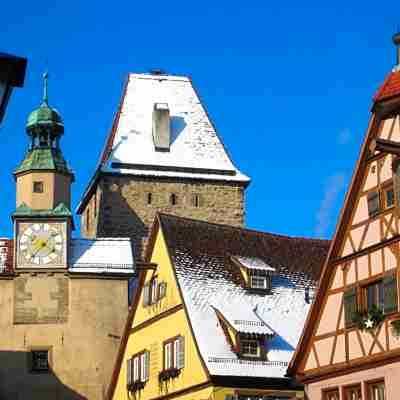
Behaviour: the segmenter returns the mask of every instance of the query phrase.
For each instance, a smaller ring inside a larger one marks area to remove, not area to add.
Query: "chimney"
[[[400,31],[398,31],[393,37],[393,42],[397,48],[397,56],[396,65],[394,69],[394,71],[400,71]]]
[[[156,151],[170,151],[170,115],[169,108],[167,103],[155,103],[153,111],[153,139]]]

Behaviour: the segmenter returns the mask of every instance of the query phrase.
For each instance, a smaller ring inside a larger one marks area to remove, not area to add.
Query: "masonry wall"
[[[0,349],[0,399],[15,400],[71,400],[82,399],[98,400],[102,399],[109,383],[119,343],[128,312],[127,285],[126,279],[95,279],[68,275],[63,273],[39,272],[41,273],[22,273],[11,279],[0,278],[0,330],[1,334]],[[51,372],[43,373],[31,372],[30,350],[49,350]]]
[[[134,241],[136,254],[142,254],[153,221],[157,211],[212,222],[240,226],[244,225],[245,212],[244,207],[244,187],[236,184],[181,180],[167,180],[113,175],[115,176],[103,176],[97,188],[82,213],[81,224],[81,233],[83,237],[122,236],[131,237]],[[95,202],[97,206],[95,212]]]

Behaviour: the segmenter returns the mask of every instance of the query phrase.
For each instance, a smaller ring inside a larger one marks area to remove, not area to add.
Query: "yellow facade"
[[[163,232],[159,229],[156,237],[150,262],[158,265],[155,270],[148,269],[145,273],[144,284],[139,288],[137,305],[132,322],[131,332],[127,341],[121,365],[119,369],[117,382],[114,389],[110,394],[110,399],[116,400],[173,398],[181,400],[198,399],[225,400],[227,396],[265,396],[277,394],[277,390],[270,390],[261,388],[253,389],[248,389],[232,387],[223,387],[213,384],[199,353],[191,328],[172,264],[168,252]],[[185,340],[185,355],[184,366],[177,377],[168,380],[164,382],[159,380],[159,374],[164,368],[164,341],[179,335],[184,336]],[[149,377],[142,389],[132,392],[127,389],[127,363],[129,359],[144,351],[149,351]],[[152,305],[144,306],[144,286],[150,283],[155,276],[159,282],[167,282],[166,296]],[[303,398],[303,392],[292,390],[280,391],[278,395],[296,398]],[[232,341],[236,343],[236,334],[233,328],[227,324],[228,331]]]

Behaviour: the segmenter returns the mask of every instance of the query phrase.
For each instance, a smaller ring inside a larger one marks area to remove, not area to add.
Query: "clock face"
[[[19,239],[18,247],[20,256],[20,263],[35,265],[59,264],[63,261],[64,247],[64,241],[63,228],[61,224],[37,223],[29,224],[26,226],[21,226],[22,230]]]

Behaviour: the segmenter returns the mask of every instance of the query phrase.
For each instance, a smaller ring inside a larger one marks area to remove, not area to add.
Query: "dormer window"
[[[271,289],[271,276],[266,274],[261,274],[257,271],[250,271],[250,287],[254,289],[260,289],[268,291]]]
[[[275,269],[263,261],[262,259],[254,257],[232,256],[231,259],[234,265],[240,269],[242,280],[245,288],[252,289],[261,293],[269,293],[272,288],[272,277]]]
[[[250,357],[259,358],[261,354],[260,344],[260,340],[250,339],[241,339],[240,342],[241,350],[241,354],[246,357]]]

